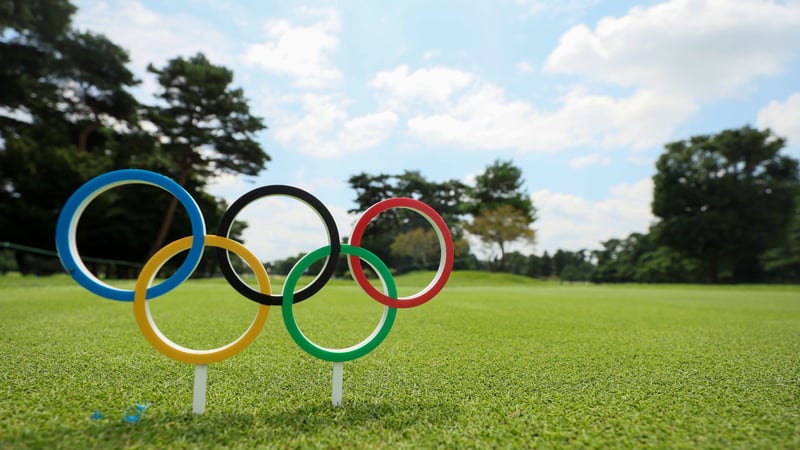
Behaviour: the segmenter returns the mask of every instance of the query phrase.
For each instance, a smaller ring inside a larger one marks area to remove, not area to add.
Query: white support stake
[[[197,415],[203,414],[205,409],[208,365],[204,364],[197,364],[195,367],[194,388],[193,393],[193,413]]]
[[[340,407],[342,402],[342,395],[343,373],[343,362],[333,362],[332,387],[332,406],[336,407]]]

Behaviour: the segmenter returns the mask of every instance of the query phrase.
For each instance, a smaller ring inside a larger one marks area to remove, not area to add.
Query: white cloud
[[[537,253],[547,250],[551,254],[558,249],[575,251],[581,249],[594,249],[600,247],[600,242],[615,237],[624,237],[635,231],[646,232],[653,219],[650,206],[653,187],[651,179],[647,178],[631,185],[627,184],[618,185],[609,189],[610,196],[604,200],[592,202],[576,195],[556,193],[546,189],[534,192],[531,196],[539,218],[533,227],[537,230]]]
[[[330,54],[338,48],[339,42],[338,34],[341,28],[339,13],[334,9],[300,9],[300,14],[315,19],[310,25],[298,25],[291,21],[283,19],[267,21],[264,27],[268,38],[266,42],[249,46],[245,56],[247,62],[279,75],[292,77],[294,86],[308,88],[321,88],[333,86],[342,80],[342,72],[330,61]]]
[[[597,4],[599,0],[516,0],[516,4],[524,9],[526,16],[532,16],[542,14],[548,14],[549,16],[562,17],[569,21],[575,21],[585,14],[587,10]]]
[[[656,147],[673,138],[674,130],[697,112],[702,101],[752,88],[758,77],[780,74],[800,49],[800,2],[780,3],[759,0],[672,0],[652,6],[632,8],[625,16],[603,18],[593,30],[584,25],[575,26],[562,36],[559,44],[547,59],[544,68],[551,73],[571,73],[590,79],[630,87],[630,93],[621,96],[589,91],[581,86],[570,88],[554,108],[543,109],[532,103],[508,97],[504,89],[470,73],[444,67],[412,71],[405,65],[377,74],[370,83],[385,108],[400,111],[413,111],[407,120],[408,134],[425,144],[455,148],[482,150],[552,151],[579,146],[644,149]],[[538,11],[551,11],[566,5],[524,0],[517,3]],[[592,3],[567,2],[578,10]],[[519,63],[517,69],[524,72],[533,68],[528,64]]]
[[[212,178],[209,182],[208,185],[209,192],[216,196],[224,198],[229,204],[236,200],[240,195],[248,190],[248,184],[244,176],[228,173],[220,173]]]
[[[383,111],[350,118],[346,110],[348,100],[336,95],[326,95],[306,94],[300,97],[305,115],[301,118],[275,127],[275,139],[284,146],[294,146],[304,153],[317,157],[330,158],[367,150],[376,147],[387,139],[398,122],[398,116],[393,111]]]
[[[760,128],[769,128],[776,134],[787,139],[789,145],[796,146],[800,146],[800,92],[796,92],[783,102],[774,100],[758,112],[757,125]]]
[[[546,59],[545,70],[555,73],[567,73],[614,84],[634,86],[697,97],[709,97],[732,94],[738,89],[749,87],[755,77],[779,74],[800,48],[800,3],[790,2],[785,4],[759,0],[673,0],[645,8],[635,7],[622,17],[601,19],[593,31],[585,25],[575,26],[562,36],[558,46]]]
[[[369,82],[369,86],[376,90],[383,104],[389,108],[403,109],[409,104],[416,102],[422,102],[428,105],[446,105],[453,94],[469,86],[477,78],[471,74],[459,70],[442,67],[436,67],[429,69],[420,69],[410,74],[408,65],[401,65],[391,70],[383,71],[376,74]]]
[[[136,1],[129,1],[121,3],[121,12],[124,17],[130,18],[134,24],[146,26],[155,25],[160,21],[159,16]],[[102,7],[106,6],[103,2],[98,6]]]
[[[610,158],[601,154],[601,153],[596,152],[591,154],[575,158],[570,161],[570,167],[575,168],[581,168],[594,165],[607,165],[611,162]]]
[[[428,50],[423,53],[422,60],[425,61],[429,61],[431,60],[438,55],[439,51],[437,50]]]
[[[691,99],[675,95],[669,96],[646,90],[639,90],[629,97],[618,99],[608,96],[587,94],[583,89],[574,89],[561,99],[560,109],[553,111],[538,111],[528,102],[507,100],[503,89],[488,83],[482,83],[457,99],[452,107],[441,113],[420,114],[408,120],[409,133],[428,144],[468,149],[509,149],[544,152],[582,145],[602,145],[609,148],[627,146],[646,148],[658,145],[671,136],[675,126],[688,118],[697,109]]]
[[[548,6],[545,1],[533,0],[516,0],[515,3],[525,9],[527,14],[533,15],[541,12],[547,10]]]
[[[152,94],[157,91],[157,82],[145,72],[147,64],[152,63],[158,67],[164,66],[168,60],[179,56],[188,57],[202,51],[212,63],[229,66],[235,63],[234,43],[224,34],[217,30],[213,24],[185,14],[158,14],[135,0],[115,0],[85,5],[80,4],[74,20],[76,27],[102,33],[129,52],[134,73],[143,80],[142,92]]]
[[[535,73],[536,69],[535,68],[530,62],[524,61],[520,61],[522,62],[517,63],[516,67],[519,72],[525,74],[530,74]]]
[[[583,145],[644,148],[660,145],[671,137],[676,126],[690,117],[697,109],[695,102],[687,96],[664,94],[653,90],[639,89],[628,97],[616,98],[605,95],[591,95],[581,88],[574,88],[560,99],[560,104],[556,110],[543,111],[526,101],[507,99],[505,90],[470,73],[445,67],[418,70],[411,72],[408,66],[402,65],[391,70],[383,71],[375,75],[369,84],[375,91],[383,108],[400,112],[413,112],[407,120],[408,134],[426,144],[464,149],[483,150],[511,149],[524,152],[528,151],[545,152]]]
[[[296,175],[294,185],[310,192],[321,192],[328,191],[340,188],[343,182],[336,178],[328,177],[318,177],[311,179],[306,178],[304,169],[299,169]]]
[[[338,140],[341,151],[348,152],[355,152],[373,148],[385,141],[398,122],[398,117],[394,112],[388,111],[381,112],[363,115],[349,120],[344,123],[341,130],[337,135]]]

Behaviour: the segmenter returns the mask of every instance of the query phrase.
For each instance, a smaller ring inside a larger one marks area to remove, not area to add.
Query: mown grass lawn
[[[276,306],[256,342],[234,358],[209,366],[207,410],[201,417],[191,414],[193,367],[162,356],[145,341],[136,325],[131,304],[110,301],[93,296],[66,277],[43,278],[0,277],[0,449],[17,448],[228,447],[409,448],[650,447],[673,448],[800,448],[800,287],[603,286],[561,285],[487,274],[457,273],[441,296],[420,307],[401,311],[387,341],[366,357],[344,364],[344,402],[341,408],[330,407],[331,364],[306,355],[289,337]],[[188,281],[167,296],[151,301],[153,316],[167,336],[187,347],[209,348],[226,344],[246,329],[257,306],[237,294],[222,280]],[[309,337],[326,346],[348,346],[367,336],[379,319],[381,306],[365,297],[352,281],[332,281],[318,296],[295,306],[299,324]],[[125,407],[143,401],[151,404],[138,424],[123,423]],[[426,274],[398,278],[402,295],[427,282]],[[99,420],[89,419],[96,408],[105,415]]]

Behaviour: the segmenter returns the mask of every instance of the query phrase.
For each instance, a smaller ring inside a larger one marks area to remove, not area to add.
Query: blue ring
[[[134,300],[134,291],[115,288],[101,281],[90,272],[80,259],[77,248],[76,237],[77,224],[85,209],[92,200],[104,192],[118,186],[128,184],[147,184],[162,188],[176,197],[187,211],[191,223],[193,240],[192,245],[185,260],[174,274],[159,284],[147,289],[146,298],[151,299],[167,293],[189,278],[199,263],[203,253],[204,245],[205,225],[200,208],[188,192],[173,180],[157,173],[138,169],[124,169],[106,173],[91,179],[74,192],[61,210],[56,227],[56,248],[62,264],[75,281],[94,294],[113,300],[130,302]]]

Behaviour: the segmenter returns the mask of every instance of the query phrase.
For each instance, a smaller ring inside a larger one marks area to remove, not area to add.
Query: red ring
[[[434,209],[421,201],[410,198],[400,197],[383,200],[377,203],[366,210],[356,223],[349,241],[351,246],[360,246],[360,242],[367,225],[379,214],[389,209],[396,208],[410,209],[424,216],[433,227],[439,239],[440,249],[440,264],[436,275],[426,288],[412,296],[396,298],[392,298],[379,291],[370,284],[364,272],[359,258],[352,256],[348,256],[348,264],[353,277],[359,285],[370,297],[387,306],[395,308],[408,308],[420,305],[430,300],[441,291],[451,274],[454,261],[454,245],[450,231],[443,219]]]

